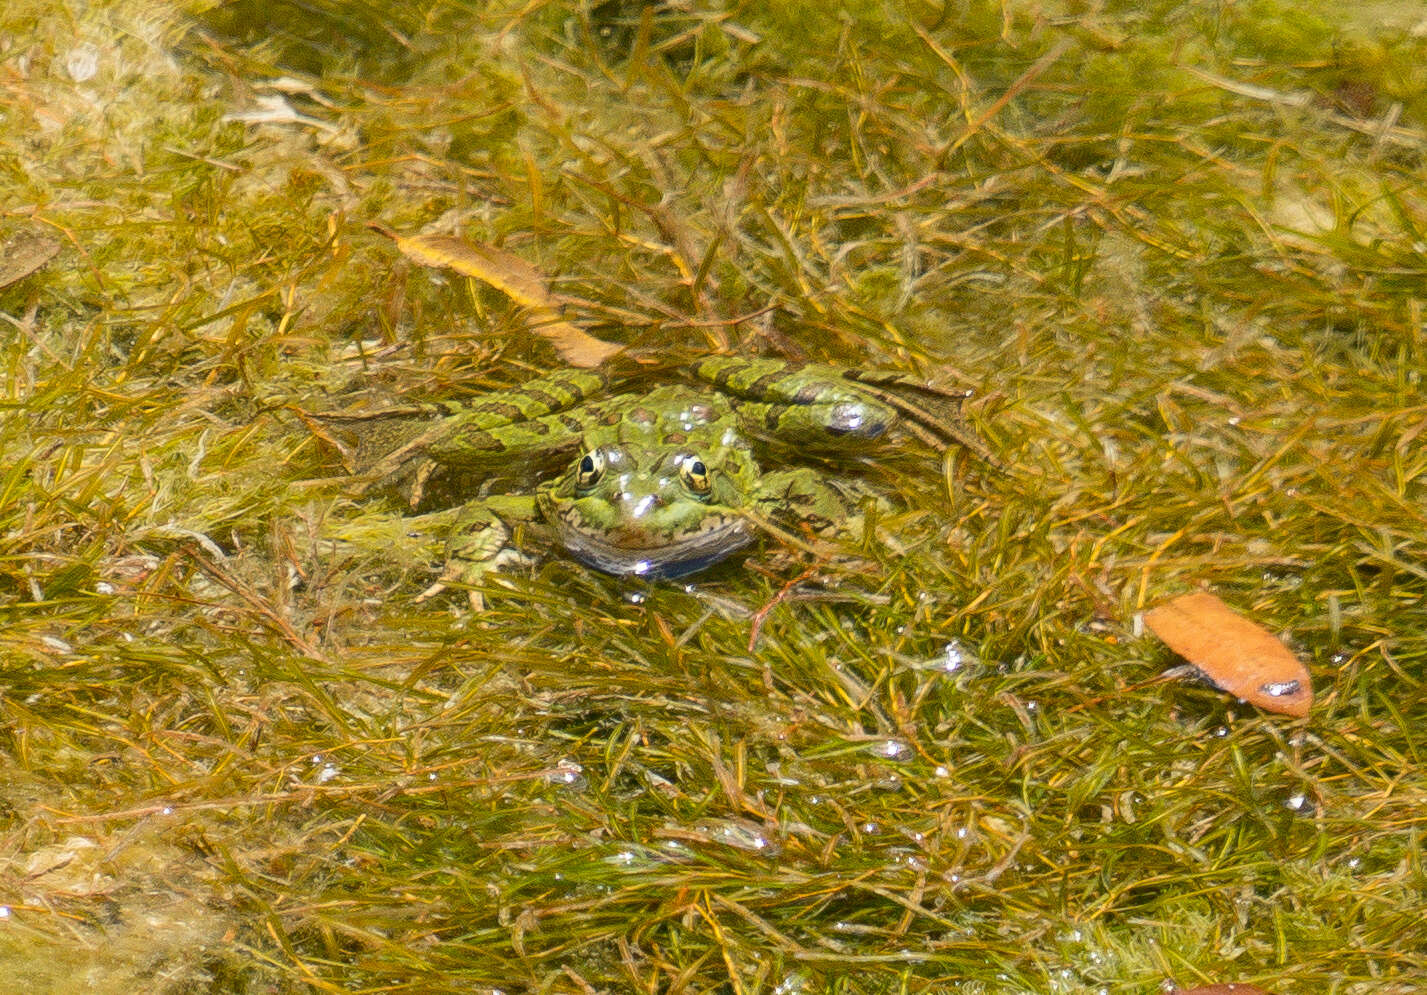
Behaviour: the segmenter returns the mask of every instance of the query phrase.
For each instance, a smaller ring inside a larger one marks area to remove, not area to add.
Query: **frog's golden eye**
[[[602,453],[597,450],[584,454],[576,467],[576,488],[582,490],[587,490],[593,487],[600,479],[605,471],[606,461]]]
[[[680,478],[690,491],[699,496],[707,496],[711,490],[711,482],[708,469],[702,460],[690,454],[679,461],[679,470]]]

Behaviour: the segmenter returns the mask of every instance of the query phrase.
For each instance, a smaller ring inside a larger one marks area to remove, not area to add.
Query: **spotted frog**
[[[763,469],[754,453],[772,443],[787,454],[863,455],[899,427],[939,446],[955,439],[989,460],[991,456],[960,422],[956,411],[964,395],[922,385],[901,374],[843,370],[823,365],[796,365],[777,360],[709,356],[688,366],[688,381],[608,396],[611,378],[600,371],[566,370],[459,408],[423,408],[427,417],[396,446],[368,463],[366,477],[377,484],[406,479],[409,499],[418,504],[434,475],[472,477],[554,462],[565,468],[524,495],[488,495],[440,515],[451,534],[445,582],[473,583],[500,562],[514,520],[543,520],[572,558],[608,574],[670,579],[699,571],[749,546],[763,532],[798,542],[798,535],[850,532],[860,528],[860,506],[872,496],[857,482],[804,466]]]

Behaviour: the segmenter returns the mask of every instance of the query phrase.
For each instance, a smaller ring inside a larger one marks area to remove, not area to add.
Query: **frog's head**
[[[544,515],[557,529],[561,542],[575,558],[606,573],[664,578],[677,577],[700,570],[749,544],[756,530],[743,512],[758,472],[746,450],[720,446],[710,452],[609,442],[582,454],[562,477],[541,491],[539,498]]]

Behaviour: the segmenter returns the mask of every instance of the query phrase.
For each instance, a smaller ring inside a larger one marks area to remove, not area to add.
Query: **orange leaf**
[[[409,258],[421,265],[436,268],[447,268],[485,282],[529,310],[533,331],[549,340],[563,360],[573,366],[594,367],[623,348],[591,335],[559,316],[560,298],[550,292],[542,274],[523,259],[495,247],[443,235],[420,235],[407,237],[391,234],[398,249]]]
[[[435,268],[448,268],[483,281],[504,293],[520,305],[531,308],[554,308],[560,303],[549,291],[543,276],[525,260],[494,247],[444,235],[418,235],[409,237],[395,236],[396,245],[401,252],[419,264]]]
[[[1308,713],[1313,697],[1309,675],[1304,665],[1264,628],[1240,615],[1215,596],[1205,591],[1180,596],[1144,614],[1146,625],[1175,652],[1184,657],[1213,685],[1263,709],[1301,717]],[[1251,994],[1249,986],[1239,986],[1245,992]]]
[[[1176,989],[1171,995],[1272,995],[1272,994],[1254,985],[1241,983],[1230,983],[1228,984],[1219,984],[1189,989]]]

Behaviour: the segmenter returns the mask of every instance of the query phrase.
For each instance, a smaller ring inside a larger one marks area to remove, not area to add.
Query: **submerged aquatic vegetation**
[[[621,4],[94,3],[18,0],[0,10],[0,245],[58,242],[59,255],[0,287],[4,384],[0,477],[1,949],[14,986],[109,990],[730,991],[1121,991],[1247,980],[1278,993],[1414,991],[1423,975],[1422,862],[1427,409],[1422,405],[1427,45],[1412,5],[1322,14],[1284,3],[1116,5],[1040,4]],[[966,411],[1010,474],[907,448],[865,468],[890,501],[854,554],[820,562],[771,544],[683,584],[628,585],[549,554],[500,577],[479,616],[459,596],[419,603],[433,567],[429,545],[405,534],[399,508],[347,492],[298,411],[361,391],[389,402],[466,399],[558,365],[521,310],[493,289],[407,263],[370,224],[491,244],[552,278],[565,318],[649,361],[712,349],[896,369],[975,394]],[[1137,610],[1205,585],[1290,639],[1313,673],[1314,712],[1290,721],[1154,677],[1172,657],[1133,629]],[[323,540],[334,517],[387,538],[374,554]]]

